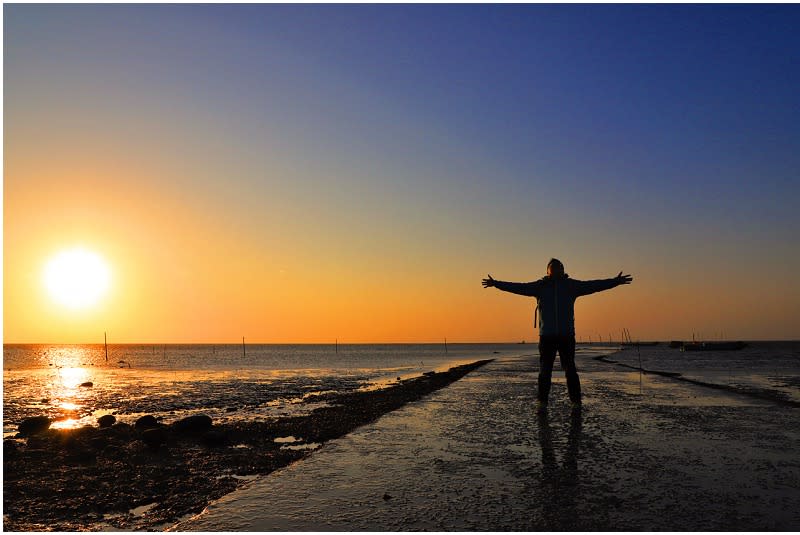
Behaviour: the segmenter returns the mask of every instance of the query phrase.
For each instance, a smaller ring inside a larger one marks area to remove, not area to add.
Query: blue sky
[[[70,183],[87,191],[136,192],[195,211],[198,232],[210,225],[242,241],[243,250],[269,251],[292,271],[317,255],[328,259],[319,267],[331,276],[319,284],[332,295],[341,275],[414,287],[422,273],[430,273],[428,295],[445,286],[444,302],[468,293],[477,322],[458,321],[461,338],[498,338],[479,311],[491,299],[519,333],[529,329],[529,318],[514,324],[521,309],[472,288],[487,271],[510,280],[537,278],[550,256],[560,256],[578,278],[612,276],[621,268],[639,275],[616,323],[642,322],[638,330],[652,337],[684,336],[692,326],[708,324],[709,331],[729,326],[743,337],[796,337],[800,334],[786,316],[800,312],[797,241],[800,164],[800,41],[796,5],[37,5],[5,5],[6,223],[7,257],[16,243],[9,218],[34,218],[19,200],[27,192],[60,183],[57,175],[40,172],[32,146],[48,152],[65,169],[93,169],[92,173],[72,173]],[[601,332],[611,328],[601,313],[613,300],[586,306],[587,324]],[[666,327],[666,319],[684,316],[686,299],[719,303],[719,308],[695,306],[684,324]],[[771,270],[768,280],[756,284],[770,299],[739,295],[745,282],[762,279],[765,265]],[[648,323],[638,312],[673,295],[679,298]],[[137,169],[136,180],[115,178],[108,168]],[[396,337],[426,338],[425,328],[410,326]],[[53,209],[68,220],[75,215],[52,199]]]

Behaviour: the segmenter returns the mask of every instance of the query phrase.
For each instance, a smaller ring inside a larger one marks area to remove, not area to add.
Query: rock
[[[53,445],[57,443],[50,437],[40,433],[40,434],[29,436],[26,442],[26,451],[35,450],[40,450],[47,451],[52,449]]]
[[[115,458],[119,457],[122,453],[122,449],[118,446],[113,444],[110,444],[103,449],[102,454],[104,457]]]
[[[89,381],[82,383],[78,386],[83,387],[93,387],[93,382]]]
[[[3,440],[3,454],[5,458],[10,458],[14,456],[18,451],[19,445],[16,441],[11,439]]]
[[[212,420],[209,416],[202,414],[187,417],[177,421],[172,424],[173,430],[180,433],[202,433],[211,429],[212,425]]]
[[[120,438],[126,439],[130,437],[133,433],[133,427],[127,423],[117,422],[110,428],[114,435]]]
[[[142,441],[146,444],[153,449],[158,449],[160,445],[166,443],[167,439],[167,434],[163,428],[152,428],[145,430],[142,434]]]
[[[155,417],[151,415],[146,415],[139,418],[135,423],[135,429],[140,430],[148,429],[158,427],[159,425]]]
[[[210,447],[217,447],[225,445],[227,442],[227,436],[221,431],[212,429],[204,434],[202,438],[204,444]]]
[[[107,414],[98,418],[97,420],[99,427],[104,428],[111,427],[116,421],[115,416]]]
[[[66,461],[71,462],[83,464],[84,463],[93,463],[96,459],[96,452],[92,450],[84,448],[79,448],[77,447],[70,450],[69,451],[65,458]]]
[[[107,446],[109,442],[107,438],[100,436],[101,437],[96,437],[89,439],[89,444],[93,449],[98,450],[103,450]]]
[[[383,500],[387,501],[393,498],[392,497],[392,496],[387,493],[386,492],[383,496]]]
[[[18,429],[20,436],[29,436],[37,434],[47,430],[52,422],[52,420],[45,416],[35,416],[24,420],[19,424]]]

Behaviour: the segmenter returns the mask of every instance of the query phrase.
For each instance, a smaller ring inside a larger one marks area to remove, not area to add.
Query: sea
[[[148,344],[116,345],[89,345],[5,344],[3,352],[3,438],[14,436],[22,419],[43,414],[55,420],[53,427],[66,429],[95,424],[98,417],[111,413],[120,421],[132,423],[142,415],[151,414],[165,423],[193,414],[205,413],[217,422],[264,420],[304,414],[326,404],[323,394],[385,387],[396,381],[482,359],[538,354],[536,344],[374,344],[280,345]],[[615,344],[578,344],[576,358],[580,372],[604,371],[632,374],[631,367],[675,374],[687,379],[725,386],[731,390],[800,402],[800,341],[763,342],[758,340],[737,351],[682,352],[665,344],[621,347]],[[557,365],[553,380],[564,379]],[[604,354],[616,364],[597,361]]]

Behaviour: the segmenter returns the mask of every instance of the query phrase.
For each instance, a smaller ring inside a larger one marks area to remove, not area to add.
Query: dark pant
[[[538,380],[538,400],[545,405],[548,401],[552,374],[556,353],[559,353],[561,366],[565,373],[570,398],[572,402],[581,402],[581,392],[580,383],[575,362],[575,336],[540,336],[539,344],[540,362],[540,370]]]

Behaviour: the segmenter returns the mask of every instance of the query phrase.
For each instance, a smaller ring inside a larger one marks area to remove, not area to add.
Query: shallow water
[[[169,345],[165,346],[137,345],[110,346],[107,362],[103,345],[4,345],[3,378],[3,436],[14,436],[20,421],[27,417],[44,414],[56,420],[54,427],[73,427],[96,424],[96,419],[105,414],[114,414],[118,420],[130,423],[143,414],[151,414],[167,422],[198,412],[206,413],[218,422],[240,419],[254,420],[301,414],[321,405],[318,394],[384,386],[397,380],[512,351],[518,345],[450,344],[446,351],[443,344],[431,345],[287,345]]]
[[[3,376],[3,436],[15,435],[18,422],[27,417],[43,414],[57,420],[53,427],[75,427],[95,424],[99,415],[114,414],[120,421],[132,421],[144,414],[152,414],[166,422],[197,412],[205,412],[217,421],[270,418],[301,414],[321,405],[318,394],[384,386],[396,380],[480,359],[524,352],[536,354],[536,345],[502,344],[451,344],[405,345],[247,345],[110,345],[107,362],[103,345],[4,345]],[[755,342],[740,351],[684,352],[663,345],[632,347],[613,353],[612,359],[625,365],[652,370],[680,373],[684,377],[746,390],[758,390],[800,402],[800,342]],[[619,348],[578,344],[579,367],[592,369],[596,362],[582,357],[598,351],[604,354]],[[597,363],[598,368],[614,373],[637,373],[628,369]]]
[[[751,342],[744,349],[731,351],[715,351],[683,352],[663,344],[655,346],[628,347],[609,358],[615,361],[637,368],[641,365],[642,369],[662,372],[679,373],[682,377],[713,384],[722,385],[741,391],[759,391],[789,400],[800,402],[800,341],[781,341],[779,342]]]

